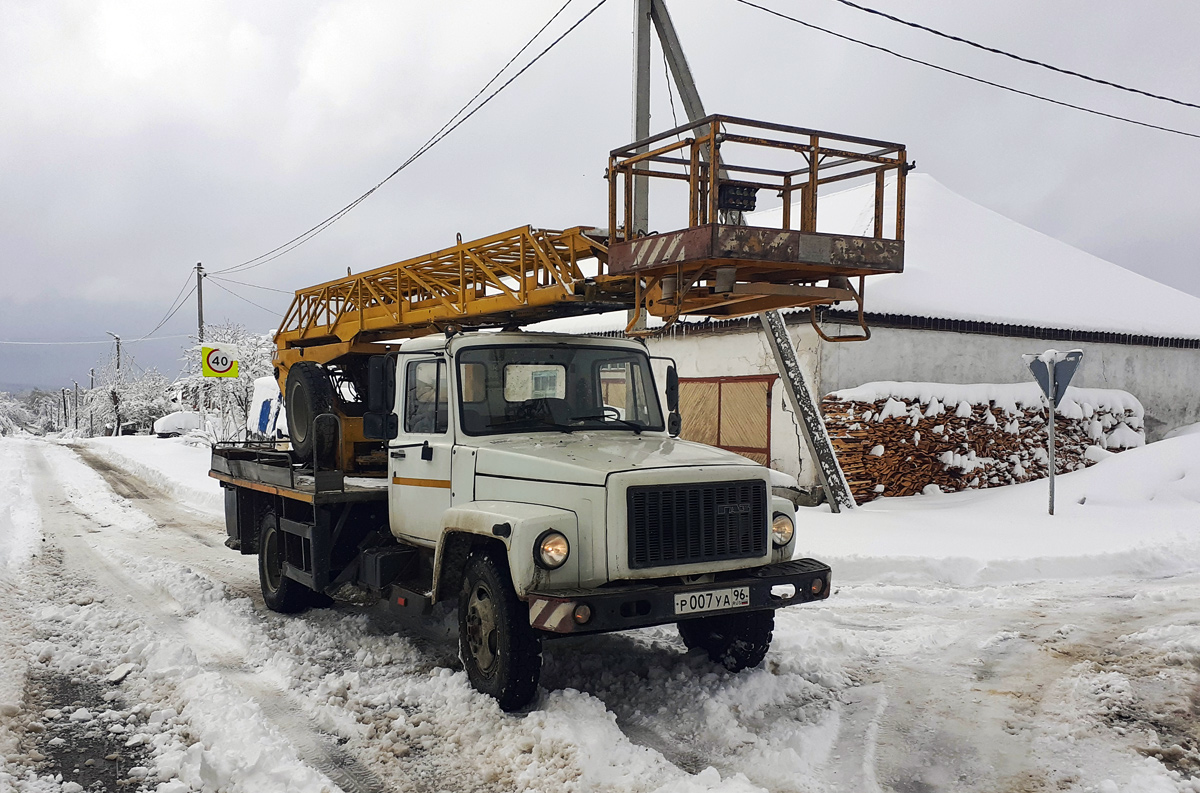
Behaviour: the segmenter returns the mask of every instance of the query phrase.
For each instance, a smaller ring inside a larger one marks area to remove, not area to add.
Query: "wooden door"
[[[682,418],[681,438],[720,447],[738,453],[763,465],[770,465],[770,448],[771,388],[775,379],[774,375],[718,378],[680,378],[680,410]]]

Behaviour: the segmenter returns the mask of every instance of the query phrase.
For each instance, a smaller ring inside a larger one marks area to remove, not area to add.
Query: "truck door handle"
[[[433,457],[433,450],[428,441],[420,443],[413,443],[390,447],[394,450],[389,455],[394,459],[400,459],[406,456],[403,451],[394,451],[410,448],[421,447],[421,459],[427,461],[432,461]]]

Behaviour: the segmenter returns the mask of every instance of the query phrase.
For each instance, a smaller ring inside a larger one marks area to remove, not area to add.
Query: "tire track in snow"
[[[1166,777],[1173,773],[1170,743],[1186,731],[1161,729],[1162,719],[1139,725],[1142,714],[1167,712],[1158,690],[1165,676],[1176,681],[1175,695],[1200,677],[1166,650],[1135,642],[1138,631],[1173,628],[1197,612],[1198,582],[1097,580],[1060,581],[938,592],[939,587],[866,587],[839,604],[832,624],[845,631],[836,639],[862,642],[858,687],[847,692],[844,725],[835,750],[842,759],[833,782],[847,783],[854,764],[864,772],[860,789],[871,790],[871,771],[882,790],[1021,790],[1087,789],[1107,780],[1124,781],[1130,774]],[[1163,766],[1156,769],[1140,760],[1147,744],[1158,746],[1147,726],[1160,732]],[[1139,600],[1126,593],[1160,588],[1167,592]],[[886,690],[888,706],[882,711],[869,692]],[[941,624],[937,634],[922,635],[921,626]]]
[[[259,675],[248,667],[224,670],[223,678],[234,684],[249,698],[257,702],[266,717],[296,749],[301,758],[336,783],[346,793],[385,793],[389,789],[354,757],[340,748],[331,736],[315,732],[306,723],[309,718],[288,701],[286,692],[266,686]]]
[[[171,528],[210,548],[225,554],[230,552],[224,545],[224,531],[215,520],[209,517],[181,506],[171,501],[168,495],[159,491],[152,485],[121,469],[83,445],[71,445],[71,449],[80,459],[101,476],[118,496],[133,501],[163,528]]]
[[[878,741],[879,726],[888,704],[888,697],[881,691],[878,695],[877,703],[874,714],[866,730],[864,740],[865,745],[862,762],[863,788],[867,793],[882,793],[876,774],[876,756]]]
[[[358,761],[337,747],[335,739],[312,730],[305,716],[286,703],[283,696],[261,683],[256,672],[227,656],[206,663],[200,660],[211,647],[197,647],[189,635],[188,608],[160,588],[151,588],[132,578],[123,566],[93,548],[91,542],[82,539],[84,533],[95,533],[86,524],[95,522],[90,516],[71,505],[69,499],[59,498],[53,474],[43,454],[32,462],[39,480],[51,486],[41,489],[42,513],[57,519],[46,522],[52,540],[63,549],[66,566],[91,578],[99,587],[120,598],[123,607],[132,609],[154,633],[195,648],[201,670],[218,673],[221,679],[257,705],[265,718],[292,746],[301,760],[323,774],[346,793],[382,793],[386,788],[378,778]],[[153,502],[154,498],[146,495],[134,484],[126,483],[121,488],[127,492],[141,493],[140,498]],[[123,480],[120,473],[106,467],[107,477]],[[187,532],[201,547],[213,545]]]
[[[266,611],[258,584],[256,559],[252,556],[242,556],[224,546],[224,527],[213,518],[174,503],[171,496],[82,447],[69,447],[116,491],[140,496],[135,507],[155,521],[162,531],[178,540],[160,548],[145,548],[145,553],[158,553],[167,562],[186,563],[233,592],[250,599],[273,632],[299,622],[315,631],[315,644],[337,643],[320,616],[298,615],[277,616]],[[365,764],[340,746],[336,738],[313,728],[312,715],[302,711],[298,698],[244,664],[240,655],[226,653],[225,657],[211,659],[209,667],[255,702],[308,763],[351,793],[384,791],[380,778],[370,770],[375,761],[367,760]],[[449,769],[437,762],[429,764],[416,753],[396,762],[404,769],[399,780],[394,770],[386,774],[395,790],[440,791],[448,778],[461,774],[473,774],[475,769]],[[405,634],[425,660],[415,671],[424,676],[451,659],[456,666],[456,650],[447,652],[445,626],[416,626],[419,635],[407,636],[415,626],[406,625]],[[398,619],[392,614],[369,612],[367,616],[372,629],[384,634],[395,633]],[[214,638],[198,632],[186,637],[192,646],[199,649]],[[479,789],[478,779],[469,784],[464,777],[461,789]],[[194,621],[183,625],[186,634],[194,625]],[[353,671],[353,664],[340,671]]]

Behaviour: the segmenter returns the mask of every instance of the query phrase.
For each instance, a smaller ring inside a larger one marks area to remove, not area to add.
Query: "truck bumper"
[[[829,594],[831,570],[829,566],[814,559],[804,558],[719,576],[712,582],[692,584],[636,584],[590,589],[562,590],[528,593],[531,627],[555,635],[573,635],[616,631],[650,626],[715,615],[774,609],[827,598]],[[749,605],[676,615],[676,596],[735,589],[749,589]]]

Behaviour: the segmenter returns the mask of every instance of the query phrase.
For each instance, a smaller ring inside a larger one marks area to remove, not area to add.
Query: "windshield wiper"
[[[552,427],[566,433],[574,432],[574,428],[569,425],[557,422],[547,417],[526,417],[497,422],[493,421],[488,423],[487,429],[491,429],[510,428],[519,425],[537,426],[544,425]]]
[[[633,430],[635,434],[640,435],[645,425],[620,418],[615,417],[609,414],[598,414],[600,415],[572,416],[570,420],[575,421],[597,420],[617,422]]]

